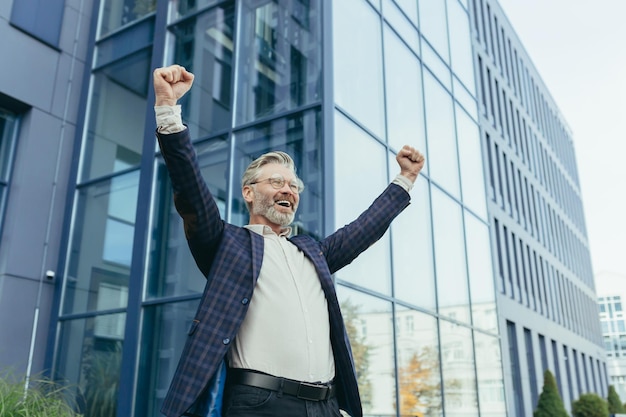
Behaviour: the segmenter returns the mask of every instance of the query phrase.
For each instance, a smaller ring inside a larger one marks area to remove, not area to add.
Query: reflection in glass
[[[422,33],[444,61],[449,62],[448,35],[446,13],[446,6],[445,1],[439,0],[421,0],[418,2],[419,8],[419,14],[421,18],[420,23],[420,28]],[[463,34],[468,35],[469,31],[463,32]]]
[[[398,373],[399,401],[399,416],[417,416],[432,417],[441,416],[441,385],[437,323],[435,318],[411,309],[397,307],[395,319]]]
[[[8,179],[13,147],[14,135],[14,129],[16,125],[15,117],[7,113],[5,113],[0,110],[0,183],[5,183]]]
[[[460,166],[463,202],[467,206],[483,219],[487,220],[487,213],[484,174],[482,156],[482,151],[478,127],[474,121],[457,105],[456,110],[457,131],[460,161]]]
[[[474,355],[472,333],[470,329],[440,319],[441,357],[442,372],[444,383],[443,387],[444,395],[444,407],[446,417],[479,416],[476,387],[476,370],[474,364]],[[484,351],[479,354],[484,356]]]
[[[239,26],[241,30],[241,38],[238,43],[240,49],[238,66],[236,124],[240,125],[266,116],[294,109],[304,105],[320,101],[321,85],[321,8],[319,0],[297,1],[280,0],[261,2],[254,0],[243,0]]]
[[[125,323],[125,314],[114,314],[92,318],[62,321],[60,331],[59,349],[56,366],[56,374],[59,378],[68,382],[68,389],[75,390],[79,411],[83,415],[90,417],[115,417],[117,406],[121,368],[123,337],[116,329],[124,329]]]
[[[469,323],[469,298],[466,271],[465,246],[461,213],[461,207],[449,197],[435,187],[432,187],[432,206],[433,214],[435,253],[439,313],[459,321]]]
[[[468,265],[470,291],[472,303],[472,315],[473,325],[478,328],[498,334],[494,282],[489,231],[487,225],[465,210],[464,215],[466,231],[466,242]]]
[[[393,255],[394,297],[409,303],[436,312],[436,303],[434,269],[432,235],[430,208],[429,184],[421,175],[417,180],[411,193],[411,204],[392,222],[391,229]]]
[[[133,243],[134,223],[136,209],[139,173],[136,171],[129,174],[79,189],[71,246],[71,252],[68,264],[68,274],[65,281],[64,306],[63,310],[65,314],[125,307],[126,301]]]
[[[394,0],[407,16],[416,27],[418,24],[418,17],[417,2],[413,0]]]
[[[2,112],[0,109],[0,234],[2,230],[2,223],[4,210],[6,203],[6,198],[13,155],[13,151],[15,144],[15,128],[17,124],[13,115]]]
[[[386,72],[385,77],[388,130],[388,139],[390,146],[397,150],[408,144],[420,150],[426,155],[426,142],[424,126],[424,114],[421,67],[419,61],[406,47],[395,34],[395,33],[386,27],[384,32]]]
[[[143,17],[155,11],[157,0],[103,0],[101,5],[100,20],[100,28],[99,33],[100,37],[112,32],[121,27],[138,20]]]
[[[332,1],[333,11],[333,44],[334,86],[336,103],[378,137],[384,138],[384,109],[381,28],[380,18],[363,0]]]
[[[233,165],[234,178],[233,183],[233,195],[230,201],[232,206],[230,222],[239,225],[245,225],[248,221],[248,211],[241,194],[241,177],[248,164],[266,152],[278,150],[288,153],[294,160],[298,175],[304,183],[305,187],[304,191],[300,196],[300,201],[298,209],[292,228],[292,234],[306,234],[318,239],[323,236],[323,214],[322,197],[323,193],[322,174],[322,154],[321,135],[322,131],[320,111],[311,110],[261,124],[239,132],[235,136],[235,151]]]
[[[173,10],[174,14],[173,19],[177,19],[191,14],[196,11],[205,7],[213,5],[220,2],[222,0],[170,0],[171,4],[172,2],[176,8]]]
[[[393,338],[392,315],[391,304],[387,302],[338,285],[337,291],[347,332],[352,348],[364,415],[395,415],[395,396]]]
[[[198,306],[200,300],[193,300],[182,302],[151,306],[144,309],[139,363],[137,392],[135,397],[142,400],[136,402],[135,417],[151,417],[160,415],[159,411],[181,355],[188,331]]]
[[[424,72],[424,88],[425,94],[428,149],[427,162],[432,180],[456,197],[460,197],[459,173],[452,97],[435,79],[429,72]]]
[[[337,229],[353,221],[365,210],[371,205],[374,199],[388,186],[385,148],[375,141],[362,130],[337,111],[335,117],[335,167],[335,224]],[[354,261],[336,274],[337,278],[386,294],[390,294],[390,250],[389,233],[386,233],[380,240]]]
[[[145,114],[146,109],[150,69],[150,54],[146,51],[123,59],[94,73],[88,126],[84,147],[82,181],[106,175],[139,165],[144,134]]]
[[[183,120],[188,125],[192,139],[205,137],[215,132],[229,128],[232,122],[231,109],[232,74],[234,39],[234,8],[231,4],[213,8],[207,12],[186,20],[172,28],[175,38],[174,62],[194,73],[194,87],[178,102],[182,105]]]
[[[177,296],[198,293],[202,292],[207,281],[196,265],[187,244],[182,220],[175,208],[173,200],[173,194],[167,170],[163,162],[159,159],[155,200],[151,235],[157,237],[151,240],[149,262],[149,278],[146,297],[151,298],[156,297]],[[199,165],[203,176],[220,210],[221,217],[225,219],[225,203],[227,199],[228,169],[228,142],[221,138],[195,145]]]
[[[409,21],[405,15],[392,0],[384,0],[384,17],[388,25],[384,25],[384,31],[388,31],[390,26],[392,27],[394,32],[401,38],[415,54],[420,55],[420,38],[416,28]],[[414,1],[413,4],[416,9],[417,5]],[[388,66],[384,67],[387,71]]]
[[[462,82],[467,89],[474,95],[475,93],[474,64],[472,52],[471,37],[467,35],[471,33],[469,22],[468,12],[461,6],[457,0],[447,0],[448,7],[450,44],[451,63],[452,69]]]
[[[497,337],[489,336],[475,331],[474,336],[475,349],[477,353],[476,358],[477,377],[480,406],[482,416],[496,417],[507,417],[506,408],[500,345]]]

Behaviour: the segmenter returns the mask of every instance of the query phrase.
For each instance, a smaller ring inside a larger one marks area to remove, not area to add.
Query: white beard
[[[297,205],[293,205],[293,213],[284,213],[280,212],[274,207],[275,203],[273,197],[259,193],[255,193],[252,209],[252,214],[262,216],[269,220],[272,223],[285,227],[289,225],[293,222],[297,208]]]

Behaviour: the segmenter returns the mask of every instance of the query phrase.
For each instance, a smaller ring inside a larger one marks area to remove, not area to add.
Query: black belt
[[[335,396],[336,392],[336,387],[334,383],[316,383],[302,382],[261,373],[239,369],[230,369],[228,372],[228,382],[234,384],[241,384],[281,392],[302,399],[313,401],[320,401],[329,399]]]

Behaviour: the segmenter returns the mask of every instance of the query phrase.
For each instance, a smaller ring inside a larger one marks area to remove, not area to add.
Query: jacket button
[[[243,298],[241,301],[241,303],[245,305],[248,304],[249,300],[248,298]]]
[[[223,340],[223,344],[226,345],[230,343],[230,339],[228,338],[224,338]]]

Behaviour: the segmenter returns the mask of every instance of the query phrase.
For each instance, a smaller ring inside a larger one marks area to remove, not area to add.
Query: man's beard
[[[293,222],[298,205],[292,204],[293,213],[283,213],[276,210],[274,198],[268,195],[264,195],[260,193],[255,193],[255,195],[251,214],[263,216],[271,222],[284,227],[289,225]]]

